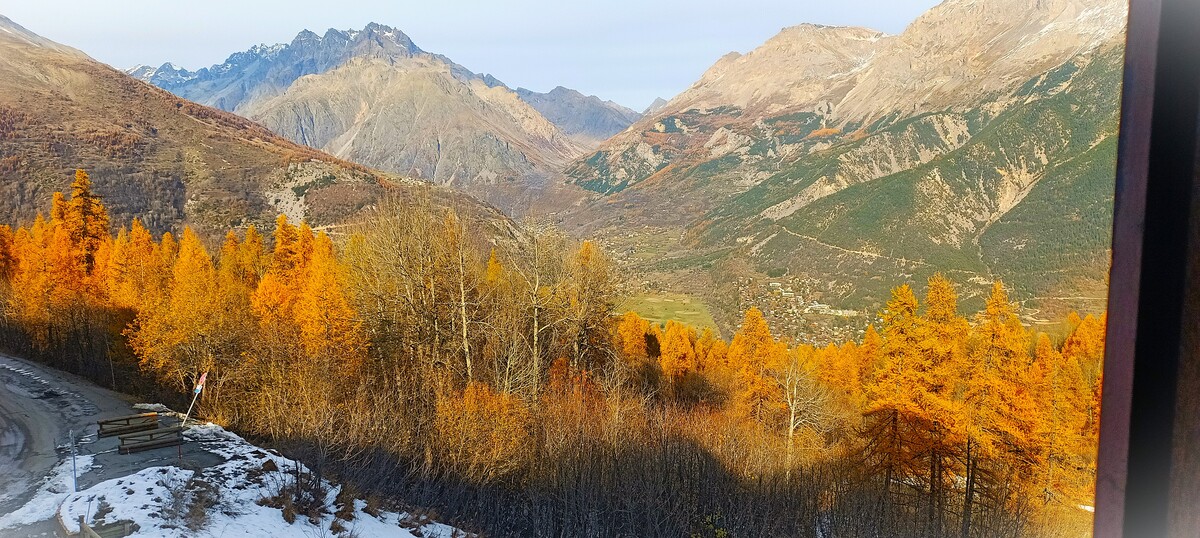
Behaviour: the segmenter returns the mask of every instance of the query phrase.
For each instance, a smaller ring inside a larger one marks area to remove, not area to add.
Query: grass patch
[[[632,297],[619,304],[617,311],[622,312],[632,310],[645,319],[661,324],[669,320],[673,320],[694,326],[699,329],[710,328],[717,332],[717,327],[708,306],[697,298],[682,294],[674,293],[659,293]]]

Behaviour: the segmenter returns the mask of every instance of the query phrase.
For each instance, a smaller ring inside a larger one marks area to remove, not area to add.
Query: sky
[[[785,27],[803,23],[868,27],[895,35],[939,0],[611,0],[604,2],[573,0],[447,0],[418,2],[390,0],[203,0],[0,0],[0,12],[33,32],[80,50],[121,70],[138,64],[159,65],[168,61],[192,70],[222,62],[231,54],[261,43],[290,42],[300,30],[359,29],[373,21],[403,30],[423,50],[443,54],[472,71],[491,74],[510,86],[545,92],[560,85],[611,100],[640,111],[657,97],[670,98],[688,87],[714,62],[729,51],[749,52]]]

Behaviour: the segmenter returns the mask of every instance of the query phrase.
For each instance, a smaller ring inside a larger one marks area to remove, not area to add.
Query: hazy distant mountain
[[[683,228],[691,256],[709,263],[718,254],[749,259],[759,271],[811,276],[825,282],[826,299],[857,308],[881,304],[888,284],[943,269],[980,282],[999,276],[1038,297],[1072,297],[1062,302],[1100,301],[1107,261],[1117,109],[1126,2],[1118,0],[948,0],[918,18],[901,35],[889,36],[867,29],[804,25],[788,28],[752,52],[723,56],[690,88],[567,168],[573,182],[608,196],[569,219],[590,230],[625,230],[630,223]]]
[[[642,116],[634,111],[611,101],[604,101],[595,96],[586,96],[577,91],[559,86],[546,93],[540,93],[522,88],[516,90],[517,95],[532,106],[567,135],[588,146],[594,147],[604,140],[622,131]]]
[[[243,115],[296,142],[322,149],[339,157],[400,174],[456,186],[506,208],[530,203],[530,197],[566,198],[565,205],[583,192],[563,185],[560,172],[565,163],[585,152],[577,140],[595,140],[621,122],[617,108],[564,89],[536,100],[548,110],[585,109],[585,116],[568,115],[565,133],[495,77],[474,73],[444,57],[423,51],[398,29],[372,23],[360,31],[329,30],[322,36],[306,30],[288,44],[262,45],[231,55],[225,63],[191,72],[167,64],[154,70],[139,66],[129,72],[176,94]]]
[[[269,224],[279,212],[317,224],[341,220],[374,203],[389,189],[408,191],[425,189],[289,141],[240,116],[188,102],[89,58],[85,54],[35,35],[0,15],[0,222],[27,222],[48,206],[52,191],[68,189],[75,168],[86,168],[113,216],[114,226],[126,225],[135,216],[157,231],[177,229],[185,222],[211,233],[247,223]],[[463,195],[436,194],[464,207],[483,208]]]
[[[656,97],[654,101],[642,112],[642,115],[646,115],[653,114],[659,111],[665,107],[668,103],[668,101],[660,97]]]

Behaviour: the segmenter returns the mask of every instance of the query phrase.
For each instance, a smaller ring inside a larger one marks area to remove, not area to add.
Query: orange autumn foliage
[[[436,406],[434,424],[439,438],[443,440],[440,450],[451,468],[463,476],[474,477],[484,482],[505,476],[523,464],[522,448],[528,443],[530,412],[524,403],[515,396],[497,392],[485,384],[472,382],[460,393],[452,393],[439,396]]]
[[[691,461],[731,484],[779,484],[784,495],[814,468],[840,474],[857,494],[869,494],[889,517],[920,519],[919,535],[950,535],[960,521],[1029,509],[1023,499],[1072,508],[1090,502],[1104,316],[1074,317],[1063,345],[1024,327],[1002,284],[995,283],[984,311],[970,321],[958,312],[956,288],[940,274],[930,279],[921,302],[911,286],[896,287],[877,324],[866,327],[861,341],[799,344],[774,336],[762,311],[751,308],[730,340],[674,321],[658,326],[631,312],[614,317],[607,261],[594,243],[563,249],[554,257],[491,244],[455,250],[401,226],[391,235],[353,234],[345,244],[280,217],[269,252],[255,227],[206,240],[188,228],[157,240],[138,220],[111,236],[97,218],[79,217],[104,205],[76,203],[74,194],[55,197],[50,215],[14,232],[0,226],[0,265],[8,328],[57,351],[73,329],[119,325],[141,368],[161,384],[187,392],[198,374],[210,372],[199,406],[204,415],[273,439],[310,441],[323,454],[359,455],[379,449],[404,460],[425,480],[449,479],[476,484],[521,487],[547,480],[593,479],[581,472],[622,462],[698,455]],[[843,494],[833,487],[812,494],[823,510],[836,510]],[[437,235],[452,220],[439,215],[424,235]],[[994,521],[981,522],[968,536],[989,532]],[[475,359],[473,375],[458,364]]]
[[[361,366],[367,343],[356,314],[350,305],[346,288],[345,269],[336,258],[332,242],[322,231],[315,239],[310,260],[306,265],[295,306],[294,314],[305,350],[311,356],[330,356],[352,371]]]

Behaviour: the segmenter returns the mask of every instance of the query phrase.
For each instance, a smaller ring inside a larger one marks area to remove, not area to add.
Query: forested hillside
[[[751,257],[763,266],[855,280],[855,290],[838,300],[855,305],[885,302],[888,285],[870,280],[879,273],[928,275],[940,270],[978,279],[1004,278],[1029,294],[1048,298],[1040,305],[1061,310],[1067,305],[1102,307],[1110,247],[1121,50],[1112,47],[1091,58],[1077,58],[1046,75],[1029,80],[1017,94],[1022,101],[992,119],[984,109],[926,115],[882,128],[873,138],[836,143],[818,155],[789,166],[708,214],[694,232],[697,242],[710,248],[740,242],[754,246]],[[909,169],[865,182],[862,170],[887,160],[895,146],[880,144],[879,137],[905,141],[918,155],[922,148],[942,147],[942,154]],[[1052,301],[1054,294],[1092,295],[1092,301]],[[849,262],[838,271],[829,271],[824,252]],[[960,127],[961,146],[946,138],[947,125]],[[858,261],[871,256],[885,260],[883,266]],[[802,203],[795,201],[796,192],[808,195]],[[837,191],[829,184],[844,182]],[[866,252],[855,257],[844,251]]]
[[[775,337],[758,309],[750,309],[730,339],[670,321],[664,327],[612,309],[622,277],[596,244],[573,242],[536,220],[514,232],[416,197],[382,204],[335,237],[280,216],[270,238],[253,227],[230,230],[221,244],[210,246],[192,230],[157,236],[138,222],[115,222],[80,170],[69,195],[55,194],[48,216],[0,231],[0,289],[5,307],[0,334],[4,347],[117,386],[185,397],[201,373],[209,379],[199,404],[200,415],[301,456],[314,472],[335,474],[369,493],[436,510],[448,522],[493,536],[1076,536],[1090,528],[1104,317],[1070,315],[1064,334],[1035,333],[1021,325],[1004,284],[995,281],[981,311],[968,316],[958,312],[957,285],[938,273],[921,283],[897,282],[876,326],[861,339],[818,348]]]
[[[667,253],[626,264],[647,275],[652,287],[699,296],[715,309],[720,326],[731,329],[739,311],[769,298],[749,290],[746,281],[789,283],[797,289],[797,300],[766,311],[773,324],[793,336],[825,341],[828,335],[792,327],[816,323],[862,328],[860,319],[883,307],[894,282],[945,272],[961,282],[964,301],[981,307],[995,278],[1014,284],[1026,321],[1050,322],[1075,309],[1104,309],[1115,170],[1115,151],[1123,53],[1124,1],[946,0],[928,11],[895,36],[860,28],[804,24],[788,28],[747,54],[731,53],[717,61],[690,88],[565,169],[573,182],[604,197],[569,212],[563,222],[574,232],[599,239],[616,251],[661,249]],[[815,302],[859,315],[845,319],[790,319]]]

